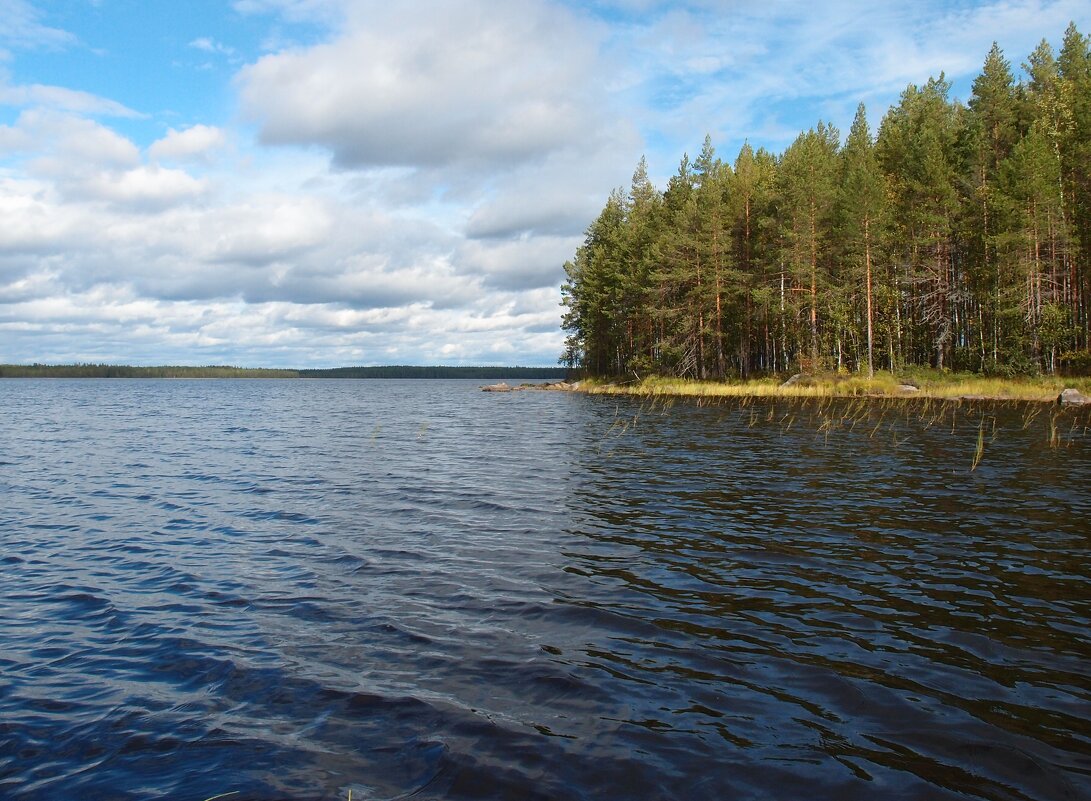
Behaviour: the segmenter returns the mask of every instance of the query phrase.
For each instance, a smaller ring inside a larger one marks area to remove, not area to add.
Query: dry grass
[[[890,373],[878,373],[872,380],[860,375],[823,375],[789,386],[782,386],[782,381],[771,378],[743,381],[716,382],[654,377],[631,383],[609,383],[592,379],[581,382],[581,389],[594,394],[617,394],[647,396],[823,398],[848,397],[963,399],[984,399],[1053,402],[1064,387],[1074,387],[1085,393],[1091,393],[1091,378],[1076,379],[1051,376],[1006,379],[969,374],[953,374],[919,370],[901,378]],[[914,385],[920,389],[912,392],[901,388],[905,383]]]

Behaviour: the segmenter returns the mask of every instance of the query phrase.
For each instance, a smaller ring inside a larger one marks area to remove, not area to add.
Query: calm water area
[[[6,801],[204,799],[225,792],[238,801],[352,799],[1091,799],[1091,415],[1038,405],[751,401],[668,402],[551,392],[481,393],[478,381],[13,380],[0,380],[0,797]]]

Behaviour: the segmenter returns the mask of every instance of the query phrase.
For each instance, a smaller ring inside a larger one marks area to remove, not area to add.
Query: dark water
[[[204,799],[223,792],[235,799],[367,799],[1077,799],[1091,797],[1091,567],[1091,442],[1087,417],[1033,408],[751,404],[673,405],[555,393],[484,394],[475,382],[327,381],[1,381],[0,396],[0,799]],[[971,472],[980,432],[984,459]]]

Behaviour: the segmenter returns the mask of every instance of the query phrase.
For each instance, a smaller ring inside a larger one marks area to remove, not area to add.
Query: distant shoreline
[[[201,366],[143,366],[91,364],[47,365],[42,364],[24,365],[2,364],[0,368],[0,378],[79,378],[230,379],[431,379],[564,379],[569,372],[566,368],[554,367],[488,366],[423,366],[399,365],[318,369],[245,368],[219,365]]]

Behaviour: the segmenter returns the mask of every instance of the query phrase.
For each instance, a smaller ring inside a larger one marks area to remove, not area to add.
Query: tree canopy
[[[615,189],[565,271],[563,325],[568,334],[562,362],[597,375],[656,374],[705,378],[817,369],[893,370],[912,365],[1012,374],[1057,371],[1066,361],[1087,363],[1091,340],[1091,38],[1069,25],[1059,54],[1044,40],[1023,65],[1024,79],[1017,81],[1010,64],[994,43],[965,105],[953,98],[943,73],[921,86],[910,85],[883,117],[874,136],[862,103],[843,143],[837,129],[821,120],[778,155],[745,143],[733,162],[721,161],[707,135],[696,160],[684,156],[664,191],[653,186],[642,158],[629,191]]]

